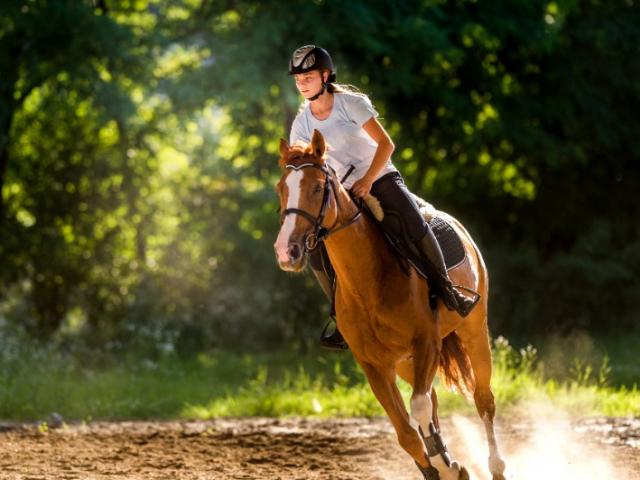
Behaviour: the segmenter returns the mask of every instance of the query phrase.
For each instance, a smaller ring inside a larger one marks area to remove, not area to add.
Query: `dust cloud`
[[[615,460],[610,450],[596,443],[591,432],[577,430],[568,415],[549,405],[537,404],[528,406],[526,418],[506,419],[502,422],[512,424],[503,426],[509,430],[509,435],[501,435],[501,421],[498,416],[497,421],[497,435],[500,452],[507,465],[506,478],[516,480],[579,480],[601,478],[610,480],[639,478],[630,471],[622,471],[619,466],[614,466]],[[451,420],[456,436],[462,443],[450,446],[458,460],[465,464],[472,478],[480,480],[491,479],[488,469],[488,448],[483,425],[478,421],[473,421],[470,417],[453,416]]]

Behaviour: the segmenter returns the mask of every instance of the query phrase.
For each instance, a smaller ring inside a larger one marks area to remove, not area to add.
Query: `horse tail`
[[[456,390],[468,398],[472,398],[475,387],[475,379],[469,357],[464,347],[460,338],[455,331],[447,335],[442,342],[439,365],[439,374],[442,384],[449,390]]]

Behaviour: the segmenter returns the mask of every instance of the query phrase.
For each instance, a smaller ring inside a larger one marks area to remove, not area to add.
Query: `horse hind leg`
[[[418,343],[414,351],[413,362],[413,393],[410,401],[411,415],[419,427],[422,438],[426,448],[430,464],[438,471],[440,480],[468,480],[469,476],[467,470],[456,462],[452,462],[440,435],[437,417],[437,398],[431,396],[433,379],[437,370],[440,351],[438,342],[425,342]]]
[[[500,454],[497,443],[494,426],[495,410],[495,402],[493,394],[490,388],[484,389],[475,388],[474,399],[478,413],[484,423],[489,449],[489,469],[492,475],[492,480],[505,480],[504,472],[505,470],[505,463]]]
[[[474,393],[474,400],[478,413],[484,424],[489,448],[489,468],[493,480],[505,480],[505,463],[500,454],[495,433],[494,422],[496,409],[494,396],[491,389],[490,383],[492,372],[492,359],[486,322],[484,322],[480,333],[472,336],[470,342],[464,342],[476,382]]]
[[[440,427],[438,413],[438,401],[435,388],[433,386],[431,389],[431,399],[433,408],[432,411],[432,421],[436,429],[436,430],[440,431]]]
[[[440,427],[438,413],[438,401],[436,391],[433,386],[431,389],[431,399],[433,408],[432,411],[432,421],[436,431],[439,437]],[[466,469],[462,466],[460,473],[460,480],[469,480],[469,475]],[[442,445],[442,449],[446,451],[446,446]]]

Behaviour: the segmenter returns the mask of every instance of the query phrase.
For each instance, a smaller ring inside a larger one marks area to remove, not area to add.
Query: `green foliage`
[[[565,333],[576,330],[620,332],[637,329],[636,299],[640,297],[640,285],[634,279],[640,275],[640,240],[622,241],[622,234],[618,235],[621,226],[605,219],[594,223],[569,249],[556,252],[544,259],[531,247],[514,250],[503,244],[487,249],[486,253],[491,280],[493,306],[490,319],[493,331],[516,331],[520,334],[546,334],[553,331]]]
[[[121,352],[100,353],[94,350],[53,348],[22,341],[4,342],[0,351],[0,418],[18,420],[43,419],[55,411],[67,421],[136,418],[210,418],[224,416],[275,416],[298,415],[321,416],[374,416],[385,414],[371,391],[362,372],[350,356],[312,353],[304,356],[289,351],[270,354],[239,355],[225,350],[199,354],[190,359],[182,359],[168,349],[152,358],[142,357],[139,352]],[[611,365],[607,356],[601,363],[590,353],[572,353],[564,359],[566,373],[552,376],[544,372],[553,361],[558,372],[558,358],[549,355],[549,348],[554,349],[554,341],[543,345],[541,356],[531,345],[516,351],[505,338],[500,337],[494,341],[494,373],[492,383],[499,410],[506,415],[525,411],[533,403],[549,403],[574,415],[607,415],[620,416],[640,414],[639,369],[635,362],[633,373],[635,382],[624,385],[613,386],[610,369],[615,370],[620,354],[628,350],[620,347],[612,352]],[[476,408],[461,395],[445,391],[437,385],[440,414],[462,413],[473,414]],[[409,385],[399,380],[399,386],[406,402],[411,394]],[[585,339],[575,343],[584,346]],[[635,346],[627,351],[635,352]]]
[[[460,1],[404,2],[336,1],[251,2],[13,0],[0,5],[0,323],[46,342],[68,342],[155,354],[168,344],[186,359],[204,348],[250,349],[289,344],[306,351],[328,307],[310,276],[289,276],[277,270],[271,246],[278,228],[274,190],[279,137],[285,137],[300,103],[286,69],[288,53],[305,42],[323,45],[333,53],[340,82],[354,83],[371,96],[397,146],[394,158],[413,190],[458,217],[468,226],[485,254],[492,280],[490,321],[494,333],[629,329],[635,325],[640,263],[638,183],[640,78],[640,12],[632,2],[478,2]]]
[[[268,371],[266,367],[260,368],[256,376],[236,391],[215,399],[204,405],[187,405],[181,414],[188,418],[207,418],[223,416],[270,416],[299,415],[312,416],[316,415],[329,416],[368,416],[385,414],[380,405],[372,394],[366,382],[361,376],[358,383],[350,385],[347,377],[339,376],[332,382],[326,380],[322,373],[313,378],[301,365],[296,373],[286,372],[284,378],[278,382],[268,382]],[[341,364],[336,362],[335,368],[339,369]]]

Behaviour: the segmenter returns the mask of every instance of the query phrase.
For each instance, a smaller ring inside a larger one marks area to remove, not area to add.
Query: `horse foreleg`
[[[414,460],[427,480],[438,480],[437,470],[433,469],[429,463],[423,442],[416,428],[412,425],[403,400],[395,382],[395,373],[393,369],[381,369],[365,362],[361,364],[373,392],[387,414],[397,434],[398,443]]]
[[[396,371],[399,376],[413,387],[415,384],[414,380],[413,361],[410,359],[406,359],[399,362],[397,366]],[[440,430],[439,418],[437,413],[438,409],[438,401],[435,388],[433,386],[430,391],[432,406],[432,420],[437,430]]]
[[[463,480],[469,478],[468,472],[456,462],[452,462],[439,434],[437,415],[437,397],[431,397],[432,385],[438,365],[440,350],[440,341],[436,340],[430,342],[426,340],[416,342],[414,349],[413,362],[414,371],[413,376],[413,391],[410,403],[412,416],[420,426],[420,432],[423,438],[430,464],[438,470],[441,480]]]

